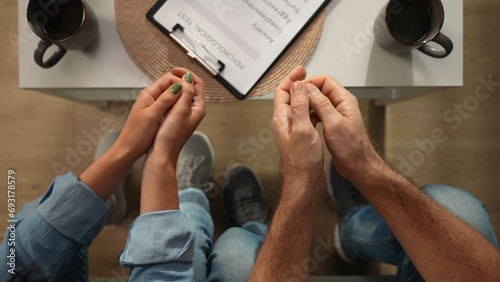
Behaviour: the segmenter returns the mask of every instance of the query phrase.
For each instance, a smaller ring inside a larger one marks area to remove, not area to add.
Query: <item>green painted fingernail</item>
[[[172,94],[176,95],[181,91],[182,87],[182,85],[178,82],[177,82],[173,85],[172,86],[170,90]]]
[[[185,81],[189,83],[192,83],[193,81],[193,76],[192,72],[187,72],[185,75]]]

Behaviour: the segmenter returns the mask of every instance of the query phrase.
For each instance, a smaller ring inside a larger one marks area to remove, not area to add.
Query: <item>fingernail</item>
[[[306,85],[306,90],[307,88],[308,95],[312,95],[317,93],[316,92],[318,89],[313,85],[309,83],[309,84]]]
[[[185,75],[185,81],[189,83],[192,83],[193,81],[193,76],[192,72],[187,72]]]
[[[171,87],[170,92],[175,95],[176,95],[181,91],[182,87],[182,85],[178,82],[177,82]]]
[[[299,82],[294,82],[292,85],[292,93],[298,93],[302,91],[304,86],[303,83]]]

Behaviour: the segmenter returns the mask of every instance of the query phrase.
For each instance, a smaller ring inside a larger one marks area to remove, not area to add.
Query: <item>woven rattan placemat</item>
[[[115,0],[116,21],[120,36],[130,56],[148,77],[154,80],[158,79],[169,66],[176,66],[189,68],[204,80],[207,102],[227,102],[239,100],[216,80],[202,67],[192,59],[186,55],[185,51],[177,45],[166,35],[157,28],[146,18],[146,14],[156,2],[156,0]],[[272,92],[286,75],[297,65],[303,65],[309,58],[319,40],[326,16],[324,10],[307,28],[253,89],[248,96],[261,96]]]

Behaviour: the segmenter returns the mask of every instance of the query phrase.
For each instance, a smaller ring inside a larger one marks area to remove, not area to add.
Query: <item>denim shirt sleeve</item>
[[[194,233],[190,224],[185,216],[178,210],[163,211],[144,214],[138,217],[131,225],[129,231],[129,235],[126,246],[120,257],[120,264],[124,267],[131,267],[131,272],[130,281],[193,281],[193,274],[194,246],[195,240]]]
[[[64,236],[73,240],[82,245],[88,246],[103,227],[104,223],[109,211],[107,204],[92,190],[84,183],[78,180],[74,173],[69,173],[56,178],[40,202],[38,209],[40,214],[50,225]]]
[[[5,238],[15,237],[15,248],[16,262],[14,266],[17,272],[29,269],[26,275],[35,280],[50,277],[63,277],[66,273],[77,253],[85,246],[89,245],[102,227],[108,213],[108,208],[105,202],[100,198],[86,185],[78,180],[74,174],[70,173],[55,178],[43,197],[26,204],[22,208],[16,215],[15,234],[11,235],[12,231],[8,231]],[[12,252],[5,239],[0,247],[0,262],[2,266],[6,265],[7,252]],[[3,276],[0,281],[9,280],[10,276]]]

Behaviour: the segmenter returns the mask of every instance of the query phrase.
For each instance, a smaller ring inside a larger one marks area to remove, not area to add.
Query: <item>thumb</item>
[[[177,82],[172,85],[165,91],[161,94],[151,107],[151,111],[154,112],[154,116],[160,117],[164,115],[176,102],[182,94],[182,85]]]

